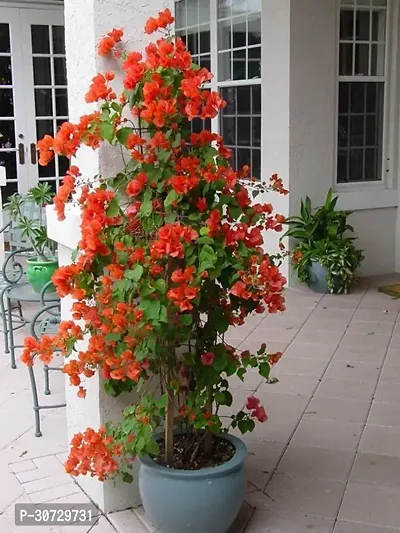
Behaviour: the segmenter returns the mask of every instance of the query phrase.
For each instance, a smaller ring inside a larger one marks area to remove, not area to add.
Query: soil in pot
[[[212,453],[208,456],[204,454],[203,447],[197,447],[192,436],[185,434],[180,435],[176,435],[174,441],[174,453],[173,462],[167,467],[182,470],[198,470],[204,468],[211,468],[225,463],[231,459],[235,453],[235,448],[229,441],[222,438],[213,438],[212,445]],[[159,455],[153,460],[158,464],[165,466],[165,459],[164,457],[165,443],[164,439],[159,441],[160,450]]]
[[[139,489],[145,513],[157,532],[162,533],[227,533],[238,514],[245,498],[246,486],[245,460],[247,454],[245,444],[239,439],[230,435],[225,435],[215,442],[213,451],[216,455],[213,462],[222,463],[211,467],[197,465],[199,469],[170,468],[157,463],[152,457],[140,458]],[[174,452],[179,455],[179,446],[182,446],[182,440],[178,439]],[[180,457],[176,456],[174,461],[186,464]],[[200,453],[198,463],[202,461]]]

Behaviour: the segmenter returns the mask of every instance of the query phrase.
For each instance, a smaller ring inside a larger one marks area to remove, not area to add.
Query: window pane
[[[200,53],[209,53],[210,51],[210,32],[208,24],[207,26],[201,26],[200,29]]]
[[[52,85],[51,76],[50,58],[34,57],[33,59],[34,81],[34,85],[48,85],[48,86]]]
[[[218,50],[226,50],[232,48],[231,31],[231,19],[219,23],[218,28]]]
[[[350,119],[350,146],[355,147],[362,147],[364,143],[364,115],[353,115]]]
[[[363,181],[363,149],[353,149],[349,151],[349,182],[356,182]]]
[[[187,40],[187,47],[191,54],[195,54],[199,53],[199,38],[198,33],[192,30],[190,30],[190,34],[188,31]]]
[[[372,41],[385,41],[386,25],[386,11],[381,10],[379,11],[373,11],[372,16]]]
[[[252,48],[248,50],[248,79],[261,78],[261,47],[255,47],[257,48]]]
[[[348,145],[348,125],[349,119],[348,115],[339,115],[338,141],[339,148],[340,147],[347,147]]]
[[[0,165],[6,168],[6,180],[17,178],[17,172],[16,153],[0,152]],[[9,195],[14,193],[4,194],[4,188],[2,191],[4,197],[8,198]]]
[[[252,45],[261,44],[261,18],[257,18],[253,20],[249,16],[248,25],[248,45]]]
[[[53,116],[52,93],[52,89],[35,89],[35,104],[36,116]]]
[[[381,44],[372,44],[371,59],[371,76],[383,76],[385,72],[385,45]]]
[[[198,10],[199,0],[186,0],[186,18],[187,16],[186,23],[187,27],[196,26],[199,22],[199,20],[198,15],[199,17]]]
[[[52,26],[53,49],[53,53],[56,54],[65,54],[65,34],[64,27],[62,26]]]
[[[369,44],[356,44],[355,53],[355,75],[359,76],[360,75],[369,75]]]
[[[13,96],[13,90],[11,89],[0,89],[0,116],[7,117],[11,117],[14,115]]]
[[[59,116],[68,116],[68,106],[67,93],[67,89],[56,89],[55,91],[56,107],[56,115]]]
[[[210,1],[208,0],[200,0],[199,3],[199,22],[200,24],[209,22],[210,20]]]
[[[368,181],[372,181],[379,180],[380,178],[381,171],[378,166],[380,164],[377,152],[377,149],[366,149],[365,172],[365,179]]]
[[[340,40],[353,40],[354,20],[354,10],[348,10],[342,9],[340,16]]]
[[[239,17],[241,18],[234,19],[233,24],[233,48],[245,47],[247,45],[246,36],[246,18]]]
[[[54,67],[55,85],[67,85],[66,66],[66,59],[64,58],[54,58]]]
[[[243,146],[251,146],[251,121],[250,117],[238,117],[237,122],[237,144]]]
[[[218,17],[219,19],[229,17],[231,16],[231,0],[218,0]]]
[[[224,141],[227,146],[233,145],[235,144],[235,140],[236,122],[235,118],[230,118],[226,117],[222,122],[222,134]]]
[[[246,165],[251,166],[251,150],[249,149],[238,148],[237,151],[237,169],[241,169],[242,167]]]
[[[36,122],[37,140],[39,140],[43,138],[46,134],[53,136],[54,136],[54,131],[53,120],[37,120]]]
[[[360,113],[364,112],[365,106],[366,84],[361,82],[350,83],[350,111],[353,113]]]
[[[337,182],[340,183],[344,183],[348,181],[347,172],[347,163],[348,151],[346,150],[340,150],[340,148],[338,152],[337,171]]]
[[[361,40],[366,41],[370,40],[370,12],[366,11],[358,10],[356,13],[356,40]]]
[[[349,110],[349,93],[350,85],[347,83],[340,83],[339,86],[339,113],[347,113]]]
[[[2,56],[4,57],[0,57],[0,85],[11,85],[12,83],[11,57]]]
[[[186,15],[185,4],[185,0],[179,0],[175,1],[175,25],[176,29],[186,27]]]
[[[236,91],[237,99],[237,111],[238,115],[250,115],[250,102],[251,86],[244,86],[242,87],[238,87]]]
[[[252,146],[255,146],[260,147],[261,145],[261,119],[257,117],[253,117],[252,120]]]
[[[49,28],[47,25],[32,25],[31,28],[32,52],[40,54],[50,54]]]
[[[10,42],[9,25],[5,23],[1,23],[0,26],[0,52],[3,53],[10,53]]]
[[[223,88],[221,95],[226,102],[227,104],[222,113],[224,115],[235,115],[236,113],[236,91],[234,87],[229,87],[227,88]]]
[[[231,70],[231,52],[226,52],[218,54],[218,77],[219,81],[223,81],[232,79]]]
[[[353,44],[341,43],[340,46],[339,70],[340,76],[347,76],[352,75],[353,65]]]
[[[15,141],[15,125],[13,120],[5,120],[0,122],[0,148],[12,148],[16,146]]]
[[[252,151],[252,155],[251,174],[252,176],[258,179],[261,179],[261,151],[257,149],[253,149]]]
[[[261,85],[254,85],[252,88],[252,112],[255,114],[260,114],[261,112]]]
[[[246,57],[246,50],[238,50],[233,52],[233,80],[239,80],[246,79],[246,64],[247,66]]]

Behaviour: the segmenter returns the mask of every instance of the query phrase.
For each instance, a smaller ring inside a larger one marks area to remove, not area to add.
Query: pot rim
[[[47,264],[58,263],[58,258],[54,256],[49,257],[46,261],[39,260],[36,255],[35,257],[26,258],[28,259],[26,261],[31,264],[37,263],[42,264]]]
[[[235,448],[235,453],[231,459],[224,464],[213,467],[209,467],[197,470],[185,470],[168,468],[162,465],[156,464],[151,457],[147,456],[138,458],[142,468],[149,469],[163,477],[190,479],[198,479],[214,477],[223,477],[237,470],[241,469],[247,456],[247,449],[245,443],[239,438],[229,434],[226,434],[218,438],[228,440]]]

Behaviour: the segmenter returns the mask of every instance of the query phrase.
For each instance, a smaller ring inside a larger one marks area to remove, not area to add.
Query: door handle
[[[37,150],[36,143],[32,143],[31,142],[30,147],[31,163],[35,165],[37,162]]]
[[[18,152],[19,160],[19,164],[24,165],[25,163],[25,147],[23,143],[19,143],[18,146]]]

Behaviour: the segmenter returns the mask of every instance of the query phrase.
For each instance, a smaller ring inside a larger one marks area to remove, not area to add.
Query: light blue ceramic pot
[[[312,261],[311,265],[308,267],[309,275],[309,286],[314,292],[321,293],[325,293],[325,294],[330,292],[327,286],[327,277],[328,271],[327,267],[316,261]],[[339,278],[334,283],[334,291],[332,292],[337,292],[340,286]]]
[[[140,459],[141,464],[139,474],[139,488],[144,509],[151,523],[159,533],[226,533],[236,518],[243,503],[246,490],[246,484],[245,461],[247,453],[245,444],[238,438],[227,435],[223,437],[234,445],[236,452],[232,459],[226,463],[216,467],[193,471],[169,469],[154,462],[151,458],[147,457]]]

